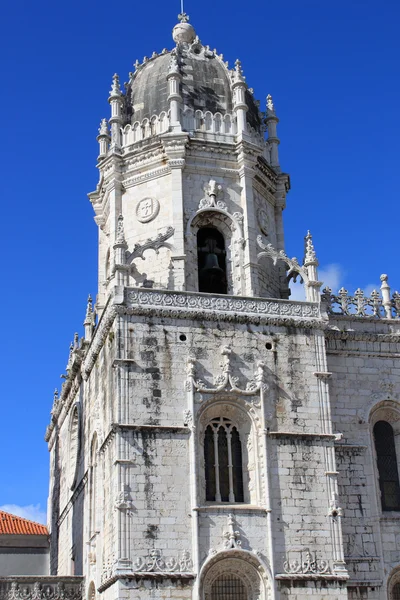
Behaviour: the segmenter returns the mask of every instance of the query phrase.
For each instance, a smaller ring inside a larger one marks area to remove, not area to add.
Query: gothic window
[[[239,577],[232,574],[221,574],[213,583],[211,589],[211,600],[248,600],[248,594],[245,585]]]
[[[226,254],[224,237],[218,230],[212,227],[206,227],[199,229],[197,235],[198,272],[199,286],[199,291],[202,292],[220,294],[227,294]]]
[[[242,455],[242,449],[239,432],[230,419],[219,417],[213,419],[205,430],[204,445],[206,492],[206,501],[227,502],[244,502]]]
[[[400,510],[400,486],[397,461],[394,434],[392,426],[387,421],[378,421],[374,426],[373,431],[377,460],[377,464],[381,496],[382,510],[386,511],[395,510]]]

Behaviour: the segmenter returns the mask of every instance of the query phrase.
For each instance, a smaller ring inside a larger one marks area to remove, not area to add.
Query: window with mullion
[[[242,449],[239,432],[229,419],[221,417],[212,419],[212,420],[205,430],[204,441],[205,476],[206,492],[206,501],[227,502],[244,502],[243,477],[242,454]]]

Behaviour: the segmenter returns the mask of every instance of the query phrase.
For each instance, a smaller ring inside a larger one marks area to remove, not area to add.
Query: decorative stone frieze
[[[315,554],[311,552],[308,549],[298,553],[298,557],[294,559],[288,557],[283,564],[284,571],[289,574],[326,574],[331,573],[328,560],[318,559]]]
[[[129,312],[145,314],[146,309],[155,310],[159,316],[167,315],[184,318],[195,318],[215,320],[240,321],[241,317],[247,322],[258,322],[292,323],[300,327],[323,327],[319,306],[311,303],[301,302],[293,302],[281,300],[266,300],[259,298],[250,298],[234,296],[214,296],[210,294],[205,294],[186,292],[174,292],[158,290],[145,290],[130,288],[125,290],[126,305]]]
[[[155,549],[150,551],[148,557],[144,559],[140,557],[136,559],[135,566],[135,570],[141,572],[149,572],[170,573],[175,572],[186,573],[191,572],[193,567],[191,558],[189,552],[185,550],[181,553],[180,557],[164,558],[160,549]]]
[[[30,576],[32,577],[14,577],[0,578],[0,598],[3,600],[83,600],[83,577]]]

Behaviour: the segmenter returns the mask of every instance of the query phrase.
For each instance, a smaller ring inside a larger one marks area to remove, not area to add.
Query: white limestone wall
[[[399,326],[397,322],[383,322],[360,320],[339,319],[331,323],[338,331],[327,334],[327,348],[328,368],[332,373],[330,385],[332,404],[332,417],[334,429],[343,434],[343,440],[337,443],[336,447],[340,500],[344,508],[343,529],[345,556],[351,578],[350,598],[359,598],[356,582],[369,582],[368,599],[386,598],[387,579],[400,565],[400,513],[390,511],[382,511],[372,432],[374,422],[381,419],[389,421],[394,427],[398,458],[400,462],[400,450],[398,424],[400,417],[400,365],[398,359],[400,355],[400,344],[397,340]]]
[[[314,334],[308,330],[221,323],[217,326],[210,322],[150,318],[120,317],[118,336],[122,362],[117,376],[122,378],[121,410],[124,415],[124,422],[133,424],[131,430],[124,433],[130,459],[135,463],[129,474],[128,485],[134,508],[131,517],[130,557],[134,564],[154,549],[159,549],[166,558],[177,557],[182,550],[192,551],[190,480],[189,428],[185,429],[184,411],[188,408],[188,393],[185,383],[188,356],[194,356],[197,377],[212,387],[214,378],[221,373],[221,347],[228,344],[231,349],[231,369],[241,388],[253,378],[258,359],[265,362],[269,389],[265,396],[265,407],[270,431],[268,456],[273,520],[273,546],[276,572],[284,572],[284,560],[302,560],[309,549],[319,561],[326,560],[333,570],[326,457],[327,449],[332,447],[333,440],[317,437],[322,432],[318,386],[314,372],[318,370]],[[260,554],[269,560],[269,533],[265,508],[268,504],[265,485],[265,449],[261,422],[263,418],[255,398],[247,400],[230,394],[211,395],[206,393],[195,393],[196,452],[198,461],[199,551],[201,564],[212,550],[223,550],[228,513],[233,513],[241,535],[243,548]],[[247,498],[248,505],[215,506],[204,501],[204,466],[201,434],[203,427],[202,415],[216,403],[221,403],[221,415],[226,405],[233,405],[247,414],[255,433],[247,447],[251,491]],[[302,590],[287,597],[302,598],[309,592]]]
[[[167,228],[173,226],[171,174],[164,174],[137,184],[132,187],[128,187],[122,198],[122,213],[124,220],[125,237],[128,245],[128,252],[132,252],[136,244],[142,244],[149,239],[154,239],[161,233],[165,232]],[[154,287],[168,289],[171,285],[171,274],[170,251],[163,247],[157,255],[154,250],[147,250],[144,255],[145,259],[139,258],[133,259],[134,267],[131,271],[131,285],[141,285],[145,279],[154,280]],[[149,197],[154,203],[152,208],[143,207],[143,201]],[[141,222],[138,218],[147,218],[145,214],[151,215],[154,211],[154,217],[145,222]],[[173,242],[172,238],[168,241]]]

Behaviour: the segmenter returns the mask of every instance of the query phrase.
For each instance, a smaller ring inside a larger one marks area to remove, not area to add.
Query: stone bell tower
[[[99,183],[90,197],[99,231],[98,292],[94,308],[90,298],[85,319],[85,337],[72,345],[61,395],[56,397],[46,437],[51,453],[52,574],[84,575],[86,598],[123,599],[264,600],[284,598],[347,598],[337,487],[323,329],[316,256],[310,234],[307,238],[304,265],[285,255],[282,215],[290,180],[281,170],[278,156],[277,117],[270,95],[263,115],[246,82],[239,59],[231,70],[222,55],[202,44],[185,13],[173,30],[174,47],[138,61],[124,89],[114,74],[109,98],[111,117],[102,121],[99,132]],[[300,275],[306,287],[307,302],[290,302],[287,276]]]
[[[282,215],[290,178],[281,173],[278,156],[277,119],[271,97],[267,98],[266,115],[261,114],[252,91],[246,84],[239,59],[231,70],[220,54],[201,43],[186,15],[181,15],[181,22],[174,28],[173,35],[176,46],[172,51],[155,52],[141,64],[137,61],[123,92],[116,74],[113,79],[109,100],[111,106],[110,131],[106,118],[102,121],[98,136],[100,181],[95,192],[90,195],[99,228],[99,289],[97,308],[101,314],[111,289],[116,285],[151,287],[168,290],[202,291],[198,254],[203,254],[200,270],[212,264],[206,257],[210,244],[218,250],[223,294],[284,298],[288,297],[286,274],[280,265],[258,263],[257,235],[261,235],[278,250],[284,250]],[[268,141],[263,140],[266,127],[268,131]],[[208,229],[199,236],[198,231]]]

